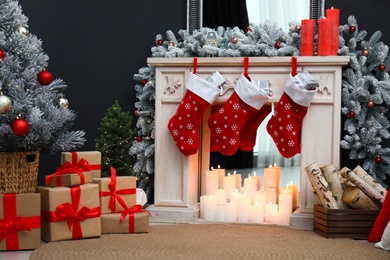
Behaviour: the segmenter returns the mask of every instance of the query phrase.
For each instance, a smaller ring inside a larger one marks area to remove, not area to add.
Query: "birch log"
[[[342,197],[344,190],[341,184],[340,180],[341,176],[339,170],[336,166],[332,164],[328,164],[320,167],[321,171],[329,185],[330,189],[337,204],[339,209],[346,209],[351,208],[343,201]]]
[[[382,196],[386,197],[387,191],[386,189],[371,176],[360,166],[359,165],[353,169],[353,172],[363,180],[367,183],[374,189],[379,192]]]
[[[313,188],[313,191],[322,206],[332,209],[338,209],[338,205],[329,186],[329,185],[316,162],[311,164],[305,167],[305,170],[308,177]]]
[[[355,186],[351,186],[344,190],[344,192],[342,198],[344,202],[353,208],[358,209],[368,209],[379,210],[380,208],[377,203],[376,203],[369,197],[359,188]]]
[[[341,175],[350,181],[356,186],[362,190],[365,194],[375,201],[379,202],[379,203],[383,204],[385,197],[382,195],[363,180],[355,173],[345,166],[340,172]]]

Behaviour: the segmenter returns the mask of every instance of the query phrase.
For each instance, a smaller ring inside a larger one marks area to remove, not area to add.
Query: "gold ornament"
[[[370,100],[368,103],[368,107],[371,108],[375,106],[373,105],[375,105],[373,101]]]
[[[10,98],[4,95],[0,95],[0,113],[5,113],[11,108],[12,104],[11,100],[9,99]]]
[[[232,43],[236,44],[238,42],[238,38],[237,37],[233,37],[232,39]]]
[[[364,48],[363,52],[362,50],[362,55],[366,57],[367,57],[369,53],[367,49],[368,48]]]
[[[295,25],[295,30],[296,32],[300,32],[301,30],[301,26],[297,25],[296,27]]]
[[[59,99],[59,104],[61,107],[68,108],[69,106],[69,101],[67,99],[62,97],[62,98]]]
[[[25,27],[21,25],[19,25],[16,29],[17,32],[23,34],[28,37],[30,34],[29,30]]]

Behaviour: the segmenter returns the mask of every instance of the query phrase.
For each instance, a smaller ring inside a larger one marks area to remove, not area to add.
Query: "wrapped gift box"
[[[39,193],[26,193],[22,194],[4,194],[0,195],[0,250],[22,250],[39,248],[41,244],[41,221],[40,216],[41,212],[40,207],[40,199],[41,197]]]
[[[56,173],[49,175],[45,177],[46,182],[46,186],[50,187],[63,186],[72,187],[70,186],[81,185],[87,183],[93,183],[92,172],[81,172],[79,173],[68,173],[60,174]]]
[[[149,230],[149,213],[143,210],[139,212],[132,212],[127,214],[126,213],[113,213],[101,215],[101,226],[102,234],[119,233],[147,233]]]
[[[39,186],[37,191],[41,193],[41,212],[42,238],[48,242],[101,236],[101,223],[100,216],[99,193],[97,184],[87,183],[88,184],[70,187],[47,187]]]
[[[136,204],[136,177],[128,176],[116,176],[116,172],[114,168],[111,167],[111,177],[98,178],[94,178],[93,182],[99,185],[100,206],[101,210],[101,214],[105,214],[118,212],[122,212],[126,208],[130,208]]]
[[[88,163],[88,167],[90,171],[92,174],[93,178],[100,178],[101,176],[101,153],[98,151],[79,151],[75,152],[62,152],[61,155],[61,164],[65,164],[67,162],[71,163],[72,165],[76,165],[80,163],[80,161],[83,162],[87,161]]]

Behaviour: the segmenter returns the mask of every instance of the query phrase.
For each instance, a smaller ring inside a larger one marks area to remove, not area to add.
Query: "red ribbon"
[[[197,72],[197,63],[198,59],[195,57],[194,56],[193,63],[193,74],[196,74]]]
[[[291,70],[292,77],[296,76],[297,74],[297,58],[298,57],[294,56],[292,58],[292,72]]]
[[[110,196],[109,203],[109,209],[110,207],[112,213],[116,212],[116,205],[115,201],[117,200],[120,205],[124,208],[128,208],[125,202],[121,196],[119,195],[123,195],[136,194],[136,189],[134,188],[116,190],[116,179],[117,181],[116,174],[116,169],[112,167],[110,167],[111,175],[111,181],[108,186],[110,190],[110,191],[101,192],[99,193],[100,197],[109,196]]]
[[[130,208],[126,208],[121,214],[120,218],[120,222],[124,222],[123,221],[127,214],[128,216],[129,214],[129,233],[134,233],[135,229],[135,222],[134,215],[135,213],[146,212],[151,216],[150,212],[147,211],[142,208],[142,205],[138,204],[136,204]]]
[[[248,72],[249,63],[249,59],[248,57],[244,57],[244,73],[243,73],[245,77],[249,80],[250,80],[250,78]]]
[[[18,231],[31,231],[31,229],[40,228],[40,216],[36,216],[26,217],[17,216],[16,203],[16,194],[3,194],[3,205],[4,219],[0,220],[0,241],[2,241],[5,237],[6,241],[6,250],[19,250],[19,246]]]
[[[70,188],[72,204],[68,203],[64,203],[56,207],[56,211],[42,211],[42,220],[50,222],[56,222],[67,221],[68,228],[72,231],[72,239],[77,239],[83,237],[82,230],[80,222],[90,218],[100,217],[100,207],[90,208],[85,206],[78,210],[79,206],[81,191],[80,186],[75,186]]]

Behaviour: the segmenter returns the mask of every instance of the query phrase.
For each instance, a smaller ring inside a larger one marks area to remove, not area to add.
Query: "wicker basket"
[[[0,194],[9,193],[35,193],[37,188],[37,181],[39,158],[39,151],[34,151],[32,152],[0,152]]]

